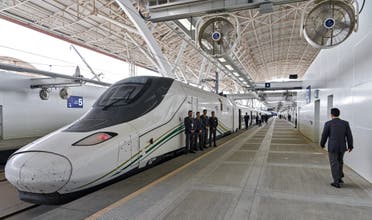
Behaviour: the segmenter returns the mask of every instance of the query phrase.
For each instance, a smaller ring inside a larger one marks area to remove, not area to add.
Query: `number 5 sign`
[[[83,97],[77,96],[70,96],[67,100],[67,108],[83,108]]]

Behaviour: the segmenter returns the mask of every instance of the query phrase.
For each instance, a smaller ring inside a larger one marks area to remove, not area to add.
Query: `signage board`
[[[67,100],[67,108],[83,108],[83,97],[77,96],[70,96]]]

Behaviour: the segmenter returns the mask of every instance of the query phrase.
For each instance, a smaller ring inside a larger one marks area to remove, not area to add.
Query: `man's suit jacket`
[[[209,125],[211,129],[212,130],[216,130],[216,129],[218,125],[218,118],[216,117],[209,117]]]
[[[328,151],[333,153],[340,152],[344,152],[348,149],[346,148],[352,149],[353,147],[353,139],[350,127],[348,122],[340,119],[339,118],[335,118],[325,123],[323,131],[321,140],[320,144],[323,149],[328,138]],[[347,146],[349,147],[346,147],[346,141],[347,142]]]
[[[200,132],[204,127],[204,126],[203,122],[201,118],[195,118],[195,122],[196,128],[195,127],[196,132]]]
[[[195,132],[196,126],[194,118],[190,117],[185,117],[184,119],[185,133],[187,134],[191,134],[191,130],[194,130]]]
[[[246,123],[247,122],[249,121],[249,116],[248,115],[244,115],[244,119]]]
[[[203,128],[201,129],[206,130],[207,128],[208,126],[209,128],[209,120],[208,116],[205,116],[204,115],[200,116],[200,117],[203,123]]]

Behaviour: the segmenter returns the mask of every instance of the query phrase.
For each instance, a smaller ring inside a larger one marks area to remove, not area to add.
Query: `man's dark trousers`
[[[213,145],[215,148],[216,144],[216,128],[210,128],[209,143],[210,148],[212,146],[212,142],[213,140]]]
[[[196,136],[198,140],[196,144],[196,148],[199,148],[199,150],[203,150],[204,146],[203,133],[201,132],[199,133],[197,133]]]
[[[203,139],[203,147],[205,147],[206,149],[207,145],[208,135],[208,130],[210,129],[205,128],[207,129],[203,129],[202,131]]]
[[[191,133],[186,133],[186,152],[190,152],[188,151],[192,150],[193,134]]]
[[[332,176],[334,180],[334,183],[340,183],[341,178],[344,176],[343,171],[343,157],[345,153],[346,152],[328,152],[329,156],[330,163]]]

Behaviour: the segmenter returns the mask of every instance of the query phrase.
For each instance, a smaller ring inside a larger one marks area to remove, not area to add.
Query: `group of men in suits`
[[[218,123],[218,119],[215,115],[215,113],[213,110],[210,117],[207,116],[207,110],[203,109],[203,115],[200,115],[200,112],[196,112],[196,118],[193,117],[193,111],[191,110],[188,111],[188,116],[184,120],[185,131],[186,137],[186,153],[190,152],[194,154],[197,149],[203,151],[204,148],[208,148],[207,143],[208,131],[209,133],[209,146],[212,147],[212,141],[215,148],[216,146],[216,134]]]

